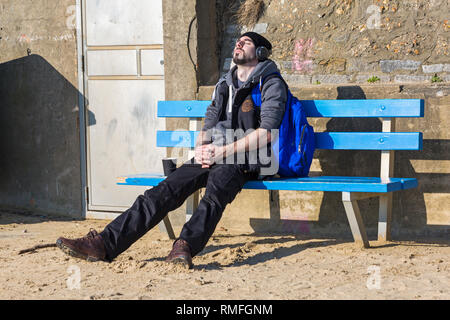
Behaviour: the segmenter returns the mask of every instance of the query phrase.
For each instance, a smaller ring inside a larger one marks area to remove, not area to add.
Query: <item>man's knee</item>
[[[224,177],[231,177],[233,178],[242,176],[244,173],[240,166],[235,164],[218,164],[211,170],[210,174],[210,178],[217,179],[221,179]]]
[[[205,196],[209,196],[213,198],[226,199],[228,203],[233,200],[237,193],[239,193],[243,186],[245,182],[244,173],[238,166],[234,165],[221,165],[221,166],[211,171],[206,188]]]

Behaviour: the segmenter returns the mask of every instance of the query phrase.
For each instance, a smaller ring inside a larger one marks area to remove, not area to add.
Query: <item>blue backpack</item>
[[[308,176],[315,149],[315,140],[313,127],[308,124],[302,105],[298,99],[292,95],[286,83],[285,83],[287,90],[287,99],[285,111],[279,130],[279,138],[271,144],[273,150],[279,149],[278,155],[273,155],[277,158],[279,166],[278,173],[280,176],[291,177],[304,177]],[[252,93],[252,99],[256,107],[261,107],[261,87],[265,80],[272,74],[262,79],[258,85],[253,88]],[[274,74],[284,81],[279,73]]]

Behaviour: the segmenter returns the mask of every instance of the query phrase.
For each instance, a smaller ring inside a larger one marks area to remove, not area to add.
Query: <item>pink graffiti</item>
[[[282,228],[283,232],[293,233],[296,234],[309,234],[310,232],[310,227],[308,223],[308,221],[300,220],[282,220]]]
[[[295,41],[294,53],[292,59],[292,70],[302,73],[307,73],[312,71],[313,67],[312,55],[315,39],[307,38],[309,39],[300,39]]]
[[[25,42],[30,43],[31,39],[27,36],[28,35],[22,34],[19,39],[19,42]]]
[[[309,218],[307,212],[298,212],[292,213],[285,213],[280,216],[282,223],[282,227],[283,231],[295,233],[305,234],[309,234],[310,232]]]

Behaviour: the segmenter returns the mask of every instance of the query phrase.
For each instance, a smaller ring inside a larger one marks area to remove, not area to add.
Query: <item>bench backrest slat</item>
[[[315,134],[317,149],[350,150],[422,150],[422,133],[418,132],[328,132],[319,132]],[[194,147],[198,131],[157,131],[157,147]]]
[[[424,117],[424,99],[370,99],[368,100],[300,100],[308,117],[375,117],[379,118],[398,117]],[[211,102],[207,101],[194,100],[192,101],[158,101],[158,117],[176,117],[203,118],[207,108]]]
[[[194,101],[158,101],[157,116],[160,117],[182,117],[199,118],[203,118],[205,115],[207,107],[211,104],[211,101],[203,101],[198,100]]]
[[[373,99],[371,100],[302,100],[301,103],[308,117],[375,117],[379,118],[394,117],[423,117],[424,113],[424,101],[420,99]]]

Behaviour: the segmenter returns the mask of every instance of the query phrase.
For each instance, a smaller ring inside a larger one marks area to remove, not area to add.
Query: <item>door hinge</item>
[[[89,192],[88,187],[85,187],[85,195],[86,203],[89,203]]]

